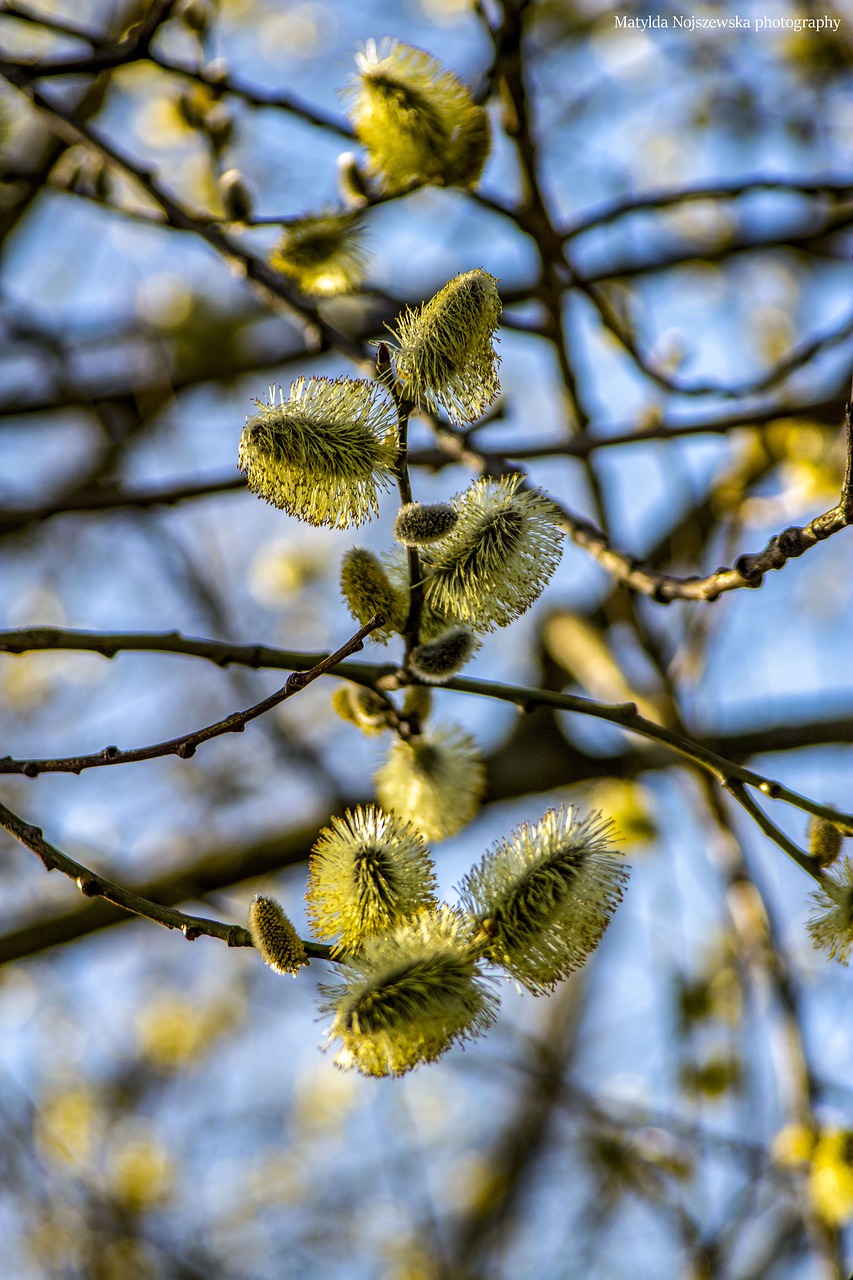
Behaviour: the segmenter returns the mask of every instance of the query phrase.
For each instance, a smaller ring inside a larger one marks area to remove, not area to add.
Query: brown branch
[[[7,756],[0,759],[0,774],[21,774],[28,777],[35,777],[42,773],[69,772],[78,774],[85,769],[136,762],[172,755],[185,759],[192,758],[200,744],[227,733],[243,731],[247,724],[285,701],[337,665],[345,658],[362,649],[364,639],[385,621],[378,613],[337,651],[323,658],[308,670],[293,671],[283,687],[256,704],[205,727],[175,738],[144,747],[124,751],[114,746],[108,746],[98,753],[60,759],[16,760]]]
[[[0,802],[0,825],[39,858],[48,872],[56,870],[75,881],[84,897],[103,899],[126,912],[143,917],[170,929],[179,929],[190,942],[201,936],[208,936],[222,940],[230,947],[253,947],[251,935],[246,928],[184,913],[151,900],[109,880],[66,855],[46,840],[41,829],[30,825]],[[304,945],[307,956],[331,960],[330,947],[306,941]]]
[[[627,554],[612,547],[606,535],[595,524],[555,500],[562,517],[561,525],[574,543],[587,551],[616,580],[659,603],[666,604],[679,600],[715,601],[724,593],[743,588],[755,589],[761,586],[764,574],[784,567],[788,560],[799,557],[816,544],[848,527],[853,520],[853,489],[850,478],[853,461],[853,420],[849,404],[846,416],[847,450],[847,470],[838,505],[801,527],[791,526],[772,538],[761,553],[740,555],[732,568],[724,567],[709,575],[683,577],[658,571]],[[442,445],[451,454],[483,474],[497,475],[520,470],[503,456],[478,449],[449,431],[441,430]]]

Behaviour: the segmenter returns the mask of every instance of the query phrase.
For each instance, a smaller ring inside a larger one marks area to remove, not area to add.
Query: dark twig
[[[20,761],[7,757],[0,759],[0,774],[21,774],[28,777],[35,777],[42,773],[69,772],[78,774],[86,769],[142,761],[172,755],[190,759],[202,743],[229,732],[242,732],[247,724],[285,701],[340,663],[344,658],[362,649],[364,639],[385,621],[378,613],[338,650],[322,659],[309,669],[293,671],[283,687],[256,704],[205,727],[179,737],[140,748],[123,751],[114,746],[108,746],[98,753],[67,758]]]
[[[103,877],[62,852],[46,840],[41,829],[28,823],[0,802],[0,825],[39,858],[48,871],[57,870],[76,882],[82,894],[88,898],[101,898],[130,913],[143,917],[170,929],[179,929],[190,942],[203,935],[223,940],[229,947],[253,947],[251,935],[246,928],[188,914],[156,903]],[[303,943],[307,956],[314,958],[331,959],[330,947],[307,941]]]
[[[770,799],[779,799],[810,814],[825,818],[853,835],[853,816],[817,803],[763,775],[731,761],[705,745],[639,715],[635,703],[609,704],[567,693],[455,676],[443,688],[510,702],[526,710],[546,706],[600,719],[667,747],[712,776],[723,787],[731,792],[733,782],[758,789]],[[224,666],[233,662],[255,667],[303,668],[314,655],[293,653],[255,645],[241,646],[225,642],[185,638],[175,633],[107,635],[50,628],[38,628],[0,633],[0,651],[16,653],[48,649],[75,649],[98,652],[109,658],[126,649],[180,653],[203,658]],[[371,687],[398,670],[397,663],[380,664],[339,662],[340,651],[303,674],[315,679],[321,665],[325,672]],[[0,760],[0,773],[27,773],[25,761]],[[97,756],[85,758],[96,764],[121,762],[115,757],[105,761]],[[380,624],[374,618],[364,632]]]

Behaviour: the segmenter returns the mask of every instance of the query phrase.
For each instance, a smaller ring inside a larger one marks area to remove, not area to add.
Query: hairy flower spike
[[[824,868],[835,862],[841,851],[844,837],[839,828],[829,821],[813,815],[809,824],[809,853]]]
[[[455,616],[478,631],[490,631],[499,626],[505,626],[524,613],[537,598],[558,566],[562,551],[562,539],[557,508],[538,490],[518,492],[521,476],[511,475],[498,480],[480,479],[454,501],[459,521],[441,545],[423,552],[422,559],[427,574],[425,588],[428,604]]]
[[[385,486],[393,474],[397,452],[393,442],[396,418],[393,404],[376,384],[354,379],[299,378],[291,384],[289,398],[277,404],[259,404],[259,412],[248,420],[240,441],[239,467],[247,476],[249,488],[267,501],[312,525],[345,528],[366,522],[378,511],[377,486]]]
[[[300,967],[309,964],[305,949],[292,923],[276,899],[258,894],[251,902],[249,910],[249,928],[254,945],[267,965],[278,973],[296,975]]]
[[[408,822],[372,806],[347,812],[343,819],[333,817],[331,827],[323,830],[311,856],[306,902],[308,915],[319,939],[334,941],[338,952],[356,952],[370,936],[388,929],[425,907],[434,905],[435,881],[432,862],[420,834]]]
[[[445,907],[426,912],[392,930],[370,938],[359,954],[347,960],[345,981],[323,986],[323,1011],[335,1014],[326,1039],[342,1041],[334,1063],[345,1070],[354,1067],[368,1076],[399,1076],[422,1063],[434,1061],[455,1043],[472,1038],[488,1029],[496,1018],[497,998],[480,972],[468,928],[456,913]]]
[[[408,664],[410,671],[420,679],[432,684],[442,684],[453,676],[468,662],[478,645],[478,639],[464,627],[454,627],[434,640],[416,647],[410,655]]]
[[[395,519],[392,532],[395,539],[405,546],[418,546],[425,545],[444,538],[457,523],[458,514],[449,503],[425,504],[413,502],[402,505]]]
[[[462,882],[459,897],[484,935],[483,954],[500,965],[535,995],[546,992],[584,963],[600,941],[614,908],[619,904],[628,872],[612,850],[612,824],[597,811],[574,823],[571,807],[548,811],[538,825],[521,824],[509,840],[500,840]]]
[[[434,411],[443,406],[453,422],[464,423],[478,418],[495,399],[500,389],[497,373],[498,357],[491,342],[502,311],[496,279],[483,269],[476,269],[457,276],[418,310],[407,309],[398,319],[396,329],[391,331],[397,341],[396,370],[410,399]]]
[[[344,555],[341,566],[341,590],[351,614],[361,625],[365,625],[375,613],[380,613],[386,618],[386,623],[371,633],[371,639],[386,644],[391,636],[403,630],[409,609],[408,594],[391,581],[378,558],[365,548],[352,548]]]
[[[268,259],[274,269],[294,280],[303,293],[314,296],[328,297],[351,292],[361,284],[365,277],[367,258],[364,242],[364,227],[357,213],[306,215],[283,225],[280,240]]]
[[[820,889],[810,897],[814,909],[807,925],[813,944],[832,958],[843,964],[849,963],[853,944],[853,862],[845,857],[834,875],[823,875]]]
[[[485,790],[486,774],[482,757],[472,737],[456,725],[439,727],[405,741],[395,741],[387,761],[374,778],[378,799],[384,808],[413,823],[428,840],[443,840],[462,830],[476,815]]]
[[[396,41],[383,43],[379,49],[372,40],[355,56],[359,75],[351,92],[350,118],[358,138],[369,152],[372,169],[381,177],[390,192],[425,183],[470,185],[478,180],[488,155],[490,144],[488,117],[483,109],[476,106],[469,90],[449,71],[425,51]]]

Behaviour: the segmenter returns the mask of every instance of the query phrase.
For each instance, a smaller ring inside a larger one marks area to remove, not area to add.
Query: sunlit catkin
[[[317,937],[335,943],[336,950],[346,953],[358,950],[369,936],[387,929],[434,902],[435,883],[433,865],[420,834],[407,822],[374,806],[348,811],[343,819],[333,818],[330,827],[323,830],[311,856],[306,901],[308,914]]]
[[[363,627],[375,613],[381,613],[386,620],[385,624],[371,633],[371,639],[385,644],[391,636],[401,631],[405,624],[409,607],[408,594],[390,579],[385,568],[376,556],[366,548],[356,547],[346,552],[342,561],[340,578],[341,592],[352,615]]]
[[[363,225],[357,214],[350,212],[307,215],[283,224],[279,241],[269,258],[270,265],[279,272],[293,279],[304,294],[326,297],[347,293],[358,287],[364,279],[367,261]]]
[[[454,500],[459,520],[445,540],[423,552],[426,599],[432,606],[453,615],[476,630],[489,631],[508,624],[525,612],[541,593],[561,559],[563,538],[557,507],[538,491],[520,491],[521,476],[512,475],[496,480],[481,478]]]
[[[455,1043],[473,1038],[489,1028],[495,1020],[497,999],[487,979],[482,977],[471,942],[469,926],[447,907],[426,911],[391,931],[372,936],[357,955],[347,959],[344,981],[322,986],[323,1011],[335,1015],[327,1033],[327,1042],[341,1041],[334,1063],[344,1069],[354,1068],[369,1076],[398,1076],[421,1064],[435,1060]]]
[[[267,965],[278,973],[296,975],[299,969],[308,962],[303,943],[290,920],[276,899],[258,894],[251,902],[249,910],[249,929],[254,945]]]
[[[521,824],[509,839],[499,840],[460,885],[460,900],[480,931],[484,955],[503,968],[534,994],[545,993],[586,961],[599,942],[621,897],[628,872],[614,850],[612,824],[598,812],[574,822],[571,807],[548,811],[538,824]]]
[[[397,454],[394,438],[396,417],[393,405],[378,384],[352,379],[300,378],[291,384],[288,400],[280,392],[280,403],[259,404],[259,411],[247,421],[240,440],[239,467],[247,476],[248,487],[268,502],[313,525],[340,528],[356,526],[371,518],[378,509],[377,489],[392,479]]]
[[[476,269],[457,276],[419,309],[406,311],[398,317],[396,329],[390,330],[396,340],[395,355],[396,372],[409,399],[435,412],[442,406],[454,423],[466,423],[479,418],[497,396],[500,386],[497,374],[498,357],[492,342],[501,311],[496,279],[484,270]]]
[[[370,40],[356,56],[358,75],[350,94],[350,116],[356,135],[369,154],[371,167],[389,192],[426,183],[469,186],[478,180],[490,150],[489,119],[456,76],[425,51],[396,41],[377,44]]]
[[[853,862],[845,857],[832,874],[823,874],[820,887],[810,898],[813,911],[808,921],[807,928],[815,946],[840,963],[848,964],[853,950]]]
[[[395,740],[387,761],[374,778],[377,797],[384,808],[411,822],[430,841],[448,838],[464,828],[477,814],[486,784],[485,764],[473,738],[457,725],[437,726],[407,741]]]

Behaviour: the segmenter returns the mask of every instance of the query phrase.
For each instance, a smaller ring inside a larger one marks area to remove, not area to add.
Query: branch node
[[[87,872],[78,876],[76,882],[79,889],[84,896],[91,897],[95,897],[100,895],[101,889],[100,883],[96,877],[91,873]]]
[[[759,790],[765,795],[772,799],[778,798],[781,790],[779,783],[771,780],[764,780],[759,786]]]
[[[177,752],[178,756],[183,759],[188,759],[195,755],[196,749],[195,744],[189,743],[183,743],[178,747]]]

